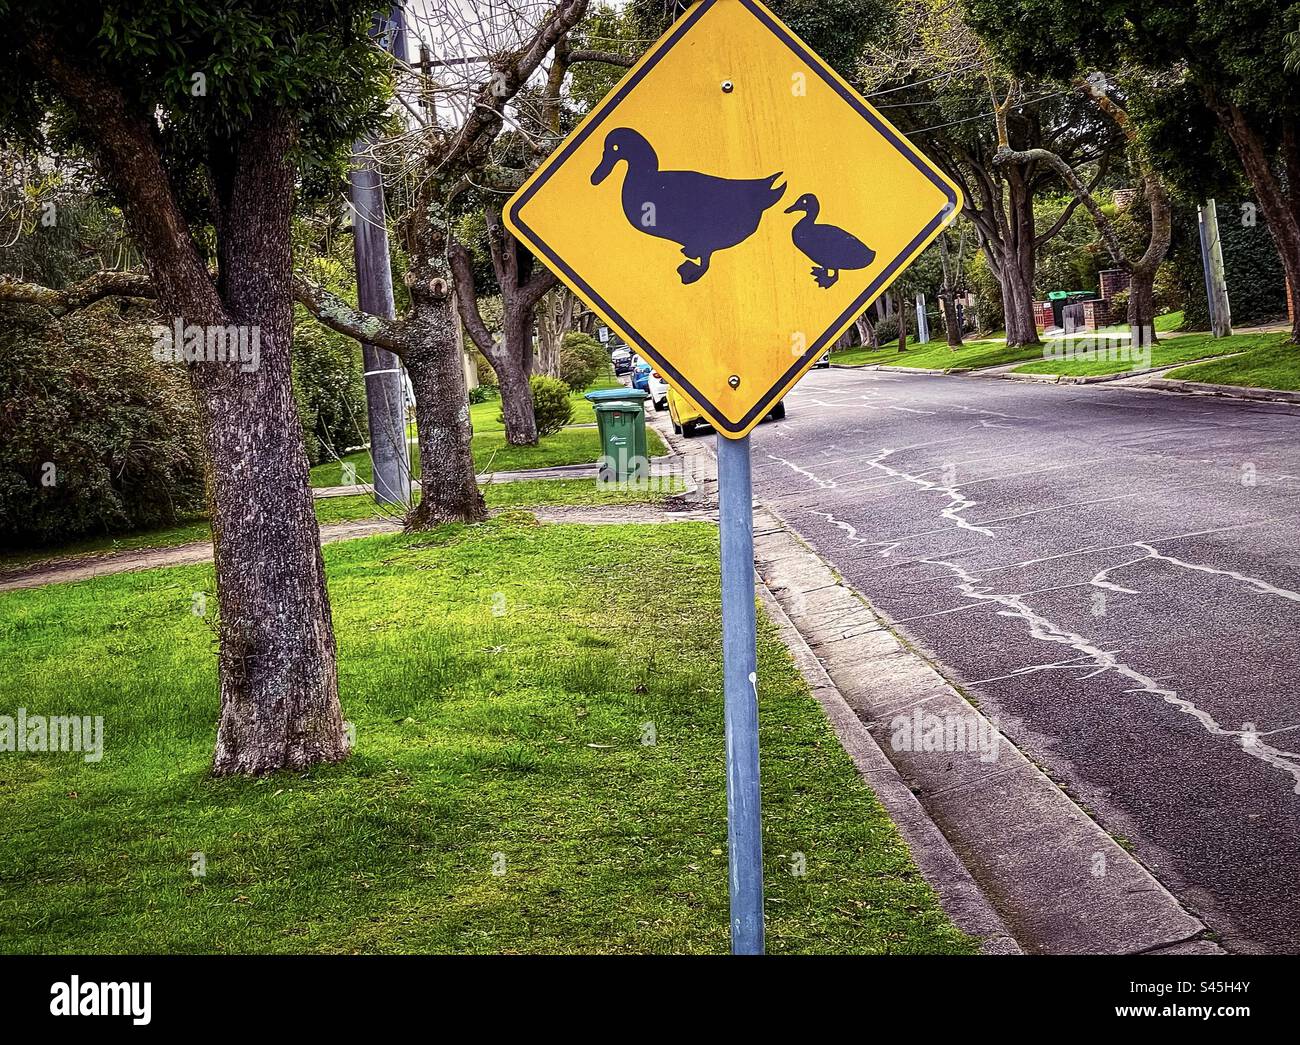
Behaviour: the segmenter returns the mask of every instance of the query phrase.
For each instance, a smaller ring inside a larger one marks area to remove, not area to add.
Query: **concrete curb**
[[[1135,382],[1133,387],[1137,387],[1190,394],[1228,397],[1248,400],[1292,404],[1300,404],[1300,391],[1278,390],[1200,382],[1168,378],[1149,378],[1139,383]]]
[[[1149,370],[1135,371],[1125,371],[1113,374],[1091,375],[1042,374],[1034,373],[1017,373],[1013,371],[997,375],[1000,378],[1008,380],[1055,384],[1063,384],[1084,385],[1115,382],[1155,372],[1160,368],[1153,368]]]
[[[967,870],[865,726],[851,710],[835,684],[771,591],[759,580],[759,595],[768,616],[776,625],[782,639],[846,752],[897,828],[924,878],[937,893],[942,907],[959,929],[981,941],[981,954],[1022,954],[1022,951]]]
[[[877,744],[954,851],[1018,945],[1028,953],[1127,954],[1166,952],[1222,953],[1216,944],[1204,939],[1205,928],[1143,866],[1093,821],[926,660],[902,641],[862,596],[853,590],[768,507],[756,511],[756,566],[765,585],[793,621],[863,730],[880,737],[893,731],[896,722],[919,715],[977,725],[981,736],[995,739],[995,759],[985,761],[975,752],[898,750]]]

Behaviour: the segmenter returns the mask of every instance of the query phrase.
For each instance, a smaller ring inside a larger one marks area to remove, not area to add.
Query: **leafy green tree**
[[[1215,138],[1229,142],[1256,195],[1291,285],[1300,289],[1300,81],[1286,65],[1295,58],[1300,3],[1281,4],[1273,0],[964,0],[970,22],[989,46],[1019,71],[1068,78],[1095,68],[1112,69],[1131,64],[1159,74],[1158,87],[1135,101],[1134,112],[1160,147],[1151,158],[1164,169],[1187,180],[1209,181],[1223,153]],[[1300,344],[1300,309],[1291,336]]]
[[[186,367],[204,435],[211,495],[219,610],[221,711],[213,768],[218,773],[260,773],[342,759],[348,751],[338,696],[335,647],[302,433],[291,389],[293,298],[290,222],[299,185],[324,185],[341,175],[348,144],[376,118],[382,85],[380,56],[366,41],[371,5],[350,0],[224,0],[216,4],[179,0],[84,2],[73,0],[0,0],[0,136],[29,147],[79,150],[91,159],[101,184],[117,203],[149,273],[138,292],[151,294],[175,328],[198,334],[192,348],[241,331],[247,348],[238,363],[194,351]],[[105,277],[64,297],[82,302],[132,281]]]

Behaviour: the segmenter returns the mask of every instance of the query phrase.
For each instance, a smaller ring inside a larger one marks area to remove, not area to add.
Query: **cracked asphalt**
[[[1300,411],[1297,407],[1099,386],[1061,386],[836,369],[812,373],[788,396],[788,418],[756,429],[753,441],[756,498],[771,505],[991,716],[1234,951],[1300,952]]]

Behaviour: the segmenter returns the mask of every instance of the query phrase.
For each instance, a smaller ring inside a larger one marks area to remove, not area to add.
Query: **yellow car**
[[[704,416],[697,408],[670,386],[668,390],[668,408],[674,432],[679,433],[688,438],[692,437],[698,433],[700,426],[708,427],[708,423]],[[786,415],[784,402],[778,402],[766,417],[775,420],[783,419]]]

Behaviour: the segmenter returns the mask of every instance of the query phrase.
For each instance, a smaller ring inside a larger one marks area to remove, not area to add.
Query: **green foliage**
[[[0,537],[16,543],[34,544],[172,523],[200,512],[204,505],[203,456],[195,411],[182,369],[152,360],[151,318],[141,311],[124,318],[115,304],[105,302],[55,321],[31,307],[6,307],[0,314],[0,462]]]
[[[0,0],[0,18],[5,26],[0,49],[0,137],[27,142],[87,143],[93,134],[58,104],[42,63],[31,59],[30,40],[48,39],[71,71],[106,83],[123,96],[130,116],[149,121],[160,140],[168,172],[192,215],[206,213],[207,197],[200,171],[226,169],[234,143],[275,109],[288,110],[297,125],[297,158],[307,180],[334,189],[344,171],[349,143],[379,118],[388,75],[386,61],[367,36],[375,6],[358,0],[287,0],[272,5],[255,0],[225,0],[207,5],[187,0],[87,4],[73,0]],[[313,177],[321,170],[331,170],[334,181]]]
[[[608,366],[608,355],[603,347],[596,339],[577,331],[570,331],[564,335],[560,355],[561,380],[573,391],[582,391],[590,387],[595,380]]]
[[[1205,103],[1209,94],[1235,105],[1265,142],[1280,143],[1280,120],[1300,109],[1300,80],[1285,72],[1284,63],[1292,52],[1286,39],[1300,21],[1300,4],[1290,3],[1283,10],[1275,0],[966,0],[968,21],[995,53],[1021,73],[1065,80],[1093,69],[1137,69],[1156,74],[1133,77],[1124,85],[1142,135],[1161,169],[1175,182],[1200,196],[1211,194],[1237,166],[1223,163],[1231,152]]]
[[[293,386],[304,434],[304,441],[310,463],[314,465],[365,441],[368,428],[361,348],[353,339],[325,328],[299,307],[296,311],[292,360]]]
[[[469,402],[472,404],[479,404],[488,402],[499,397],[499,390],[495,385],[485,384],[479,384],[469,390]]]
[[[1262,213],[1256,210],[1253,225],[1243,223],[1243,212],[1224,200],[1224,206],[1218,208],[1220,237],[1223,249],[1225,274],[1234,326],[1247,326],[1286,318],[1285,278],[1281,263]]]
[[[1108,258],[1101,246],[1095,223],[1084,207],[1076,207],[1058,234],[1039,248],[1036,258],[1036,293],[1041,301],[1052,290],[1098,290],[1098,269],[1107,266]],[[1035,205],[1035,223],[1039,230],[1049,229],[1064,212],[1071,198],[1058,196],[1037,201]]]
[[[599,372],[588,356],[569,346],[563,346],[560,353],[560,379],[571,391],[580,392],[589,388]]]
[[[571,422],[573,416],[569,388],[562,380],[536,375],[530,379],[530,389],[533,401],[538,438],[554,435]]]
[[[899,323],[896,315],[891,315],[880,320],[874,325],[879,345],[882,349],[888,347],[890,343],[896,342],[899,336]]]
[[[1005,325],[1005,319],[1000,284],[989,265],[983,251],[976,251],[967,266],[967,276],[972,293],[976,296],[979,322],[982,330],[987,331],[1002,329]]]
[[[1279,258],[1261,211],[1244,211],[1225,199],[1218,208],[1219,226],[1233,325],[1238,326],[1256,325],[1286,317],[1285,279]],[[1196,209],[1190,205],[1176,209],[1170,258],[1172,269],[1169,278],[1176,286],[1181,299],[1177,307],[1185,308],[1185,329],[1208,330],[1210,326],[1199,240]],[[1243,223],[1247,213],[1253,214],[1255,225]]]

